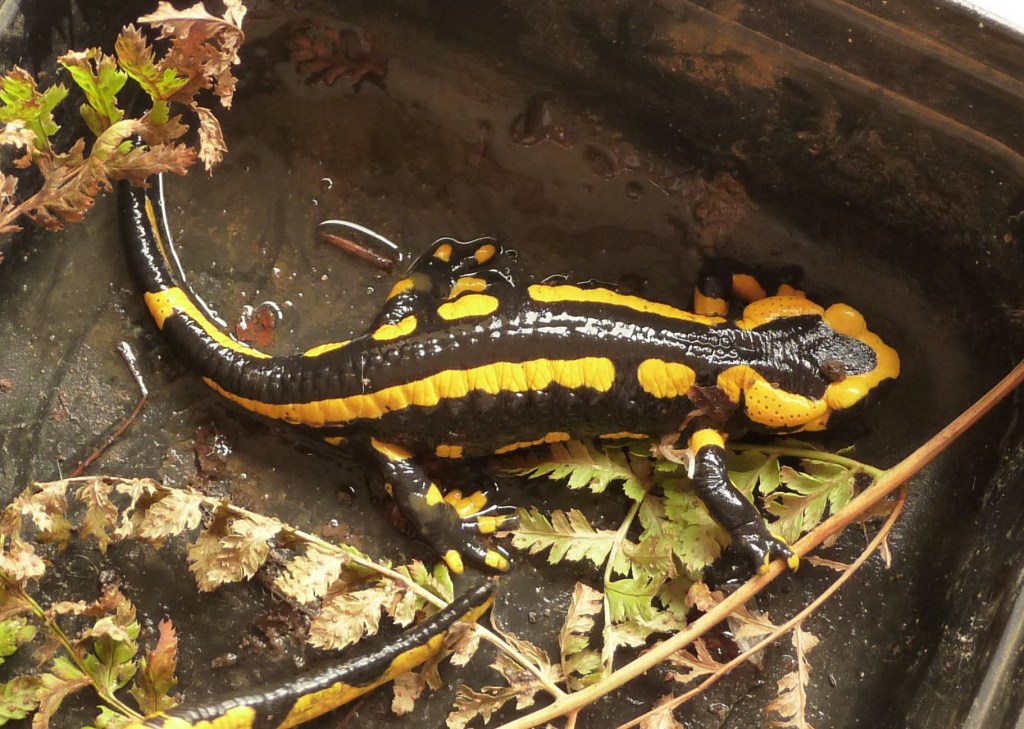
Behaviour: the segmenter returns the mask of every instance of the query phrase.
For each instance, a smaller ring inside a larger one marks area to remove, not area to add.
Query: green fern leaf
[[[520,525],[513,533],[513,546],[535,555],[549,548],[548,563],[555,564],[564,560],[577,561],[588,559],[598,567],[605,563],[615,542],[616,532],[595,529],[581,512],[572,509],[568,512],[556,511],[552,513],[550,521],[536,508],[518,510]]]
[[[594,493],[602,493],[614,481],[622,481],[627,494],[635,500],[639,500],[645,491],[642,478],[633,469],[641,459],[629,459],[622,449],[599,450],[578,441],[551,444],[548,454],[541,455],[542,461],[535,461],[522,467],[512,469],[512,473],[532,478],[546,477],[555,480],[567,479],[567,485],[572,489],[587,488]],[[641,467],[649,471],[649,467],[645,464]]]

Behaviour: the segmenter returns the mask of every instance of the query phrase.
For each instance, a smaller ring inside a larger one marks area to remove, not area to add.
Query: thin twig
[[[136,384],[140,394],[140,398],[132,411],[117,427],[106,440],[83,460],[70,473],[68,478],[74,478],[80,476],[114,444],[135,421],[148,401],[148,391],[141,374],[136,357],[130,346],[125,342],[120,342],[117,349]]]
[[[654,646],[651,650],[617,670],[611,676],[540,709],[502,725],[498,729],[529,729],[589,705],[658,665],[708,631],[760,592],[785,570],[785,564],[779,559],[769,565],[764,573],[753,577],[728,596],[713,609],[670,638]],[[1024,381],[1024,362],[1022,362],[980,399],[924,444],[889,470],[872,486],[850,501],[847,505],[793,545],[794,551],[802,557],[859,517],[921,470],[962,434]]]

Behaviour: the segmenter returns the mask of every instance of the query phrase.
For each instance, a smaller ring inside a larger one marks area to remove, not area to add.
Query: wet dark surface
[[[916,447],[985,390],[1020,357],[1021,259],[1021,139],[992,121],[982,134],[969,119],[913,98],[913,88],[877,77],[881,52],[833,59],[829,48],[794,52],[767,38],[792,17],[760,13],[741,3],[609,3],[601,11],[572,11],[538,2],[525,17],[511,5],[439,4],[429,14],[397,2],[352,4],[343,17],[330,17],[330,4],[300,3],[301,16],[358,30],[389,60],[385,82],[307,84],[285,58],[286,20],[272,4],[254,6],[236,106],[222,117],[231,152],[212,180],[197,173],[168,185],[179,250],[194,287],[234,328],[244,307],[272,301],[283,312],[267,351],[286,352],[347,338],[371,318],[397,274],[386,274],[318,240],[316,224],[327,218],[345,218],[378,231],[412,256],[441,236],[495,236],[518,250],[529,272],[634,284],[650,297],[685,306],[701,256],[719,252],[757,263],[803,265],[808,288],[826,303],[840,299],[857,307],[902,356],[903,375],[861,419],[826,440],[834,448],[856,443],[855,457],[887,467]],[[281,434],[232,410],[180,367],[157,337],[122,265],[112,200],[106,199],[83,224],[61,235],[27,234],[0,268],[0,374],[14,383],[0,398],[0,495],[5,503],[30,482],[66,474],[136,402],[136,391],[114,347],[127,340],[138,354],[152,398],[139,420],[91,472],[151,476],[179,486],[199,480],[238,503],[397,561],[429,555],[397,534],[369,500],[359,454],[315,455]],[[1022,547],[1019,401],[1001,408],[914,481],[907,510],[892,539],[893,567],[886,572],[876,559],[808,624],[824,641],[813,654],[812,723],[819,727],[937,727],[962,725],[1019,590]],[[253,617],[273,606],[257,585],[198,595],[179,550],[120,546],[104,557],[77,547],[58,581],[89,590],[110,570],[150,621],[173,617],[182,638],[181,691],[189,697],[290,672],[301,650],[252,647]],[[521,557],[503,582],[497,621],[515,632],[551,648],[573,583],[587,572]],[[746,667],[677,714],[687,727],[761,727],[778,678],[792,667],[787,647],[768,652],[762,672]],[[1002,70],[997,83],[951,70],[932,55],[922,86],[942,75],[951,90],[981,87],[1006,108],[1023,108],[996,36],[987,55],[963,51]],[[352,726],[441,726],[453,696],[448,689],[420,703],[414,719],[392,719],[387,688],[359,707]],[[588,726],[616,726],[673,689],[657,673],[598,705]],[[791,613],[824,587],[831,575],[807,568],[778,581],[761,603],[776,619]],[[614,522],[617,503],[590,504],[551,485],[530,484],[509,496],[518,503],[574,504]],[[1011,660],[992,718],[1013,722],[1022,692]],[[824,556],[851,560],[867,539],[853,528]],[[469,671],[445,670],[446,679],[491,682],[485,651]],[[219,474],[196,465],[196,442],[225,452]],[[923,52],[917,27],[897,44],[904,59]],[[951,44],[948,13],[933,36]],[[240,655],[233,668],[208,668],[228,654]],[[312,726],[337,726],[330,716]]]

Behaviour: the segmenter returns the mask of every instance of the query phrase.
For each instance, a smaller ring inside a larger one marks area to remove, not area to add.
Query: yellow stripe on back
[[[348,345],[351,340],[347,340],[342,342],[328,343],[318,345],[306,351],[303,356],[308,357],[316,357],[326,353],[340,349]]]
[[[612,305],[627,308],[637,312],[653,314],[672,319],[704,324],[710,326],[724,323],[725,319],[721,317],[696,314],[665,304],[650,301],[637,296],[620,294],[611,290],[598,288],[586,289],[570,285],[560,285],[556,286],[540,284],[535,284],[528,287],[529,296],[535,301],[546,303],[591,303]]]
[[[573,360],[554,360],[540,359],[519,363],[499,362],[463,370],[445,370],[426,377],[370,392],[343,397],[302,403],[272,404],[240,396],[228,391],[209,378],[203,378],[206,383],[226,397],[253,412],[292,423],[318,427],[326,425],[340,425],[358,419],[377,419],[388,413],[416,406],[431,407],[446,399],[459,398],[476,391],[492,394],[541,390],[554,384],[571,389],[586,387],[605,393],[612,387],[615,376],[615,366],[609,358],[588,357]]]
[[[173,287],[157,292],[146,292],[144,298],[147,306],[158,328],[162,329],[167,318],[175,314],[182,314],[199,325],[205,333],[220,345],[239,353],[258,358],[269,358],[269,355],[233,340],[211,322],[206,317],[179,287]]]

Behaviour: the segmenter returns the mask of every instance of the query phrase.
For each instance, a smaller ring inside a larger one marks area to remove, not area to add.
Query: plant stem
[[[634,502],[616,533],[606,561],[603,577],[604,588],[603,595],[603,610],[605,627],[603,633],[604,644],[603,655],[603,671],[607,674],[611,674],[615,651],[611,638],[613,625],[610,604],[607,594],[607,585],[611,581],[614,562],[618,552],[638,512],[643,500]],[[649,487],[649,483],[644,485]]]
[[[741,443],[728,443],[727,450],[735,451],[753,451],[772,456],[793,457],[808,461],[831,463],[842,466],[854,472],[864,473],[872,477],[876,481],[884,475],[884,470],[844,456],[814,449],[783,446]]]

